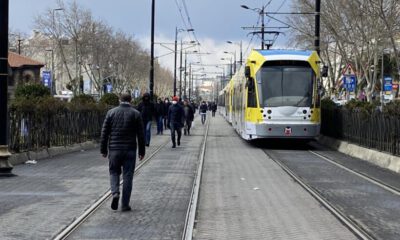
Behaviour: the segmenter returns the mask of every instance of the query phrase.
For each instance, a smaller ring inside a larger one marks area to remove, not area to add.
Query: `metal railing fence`
[[[360,111],[353,111],[342,108],[322,108],[321,115],[322,115],[321,124],[321,134],[331,137],[343,140],[368,148],[372,148],[395,155],[400,156],[400,145],[399,141],[400,131],[400,118],[393,116],[387,116],[379,111],[370,114]]]
[[[55,112],[44,112],[40,113],[36,112],[27,112],[12,110],[9,113],[9,148],[11,152],[37,151],[37,150],[54,146],[65,146],[77,143],[81,143],[90,140],[95,140],[99,138],[103,121],[106,113],[106,111],[95,110],[91,111],[76,111],[65,109],[64,110]]]

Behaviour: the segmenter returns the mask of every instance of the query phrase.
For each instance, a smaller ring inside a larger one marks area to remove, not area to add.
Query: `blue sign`
[[[51,71],[43,71],[42,74],[42,81],[43,85],[51,89],[52,81]]]
[[[392,78],[390,77],[385,77],[384,80],[384,91],[387,92],[391,92],[393,89]]]
[[[106,89],[107,93],[111,93],[113,89],[112,86],[112,84],[111,83],[107,83],[106,85]]]
[[[344,87],[347,91],[352,92],[354,92],[356,88],[357,83],[357,79],[355,75],[344,75],[343,77],[343,81]]]

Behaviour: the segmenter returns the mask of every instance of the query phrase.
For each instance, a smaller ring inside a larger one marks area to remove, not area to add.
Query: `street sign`
[[[357,84],[357,78],[354,70],[351,64],[347,64],[346,68],[342,71],[343,77],[343,86],[347,91],[351,92],[355,92]]]
[[[390,77],[385,77],[384,80],[384,90],[385,92],[389,92],[390,95],[391,93],[391,92],[393,89],[392,78]]]
[[[52,81],[51,71],[43,71],[42,74],[42,81],[43,85],[51,89]]]
[[[111,83],[107,83],[106,85],[106,89],[107,93],[111,93],[113,89],[112,84]]]
[[[356,74],[351,64],[347,64],[346,68],[342,71],[342,75],[353,75],[355,76]]]
[[[344,87],[347,91],[352,92],[354,92],[356,88],[357,83],[357,79],[355,75],[344,75],[343,78]]]

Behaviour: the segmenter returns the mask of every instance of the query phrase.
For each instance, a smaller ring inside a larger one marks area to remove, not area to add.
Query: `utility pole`
[[[265,25],[264,18],[265,18],[264,14],[265,10],[265,6],[263,4],[263,6],[260,13],[261,15],[262,20],[261,33],[262,37],[261,44],[261,49],[264,50],[264,46],[265,40],[264,36],[265,32]]]
[[[179,95],[180,100],[182,96],[182,52],[183,46],[182,48],[183,42],[182,44],[182,39],[181,39],[180,58],[180,69],[179,67],[180,73],[180,79],[179,94]]]
[[[176,95],[177,86],[176,88],[177,79],[177,75],[176,71],[177,65],[177,42],[178,30],[176,26],[175,36],[175,40],[174,45],[175,43],[174,62],[174,77],[173,92],[173,96],[177,96]]]
[[[8,34],[9,28],[8,30],[9,18],[9,0],[0,0],[0,32],[5,34],[0,34],[0,176],[14,176],[11,172],[13,167],[9,162],[8,159],[11,155],[8,149],[8,128],[9,130],[8,121],[8,103],[7,105],[8,97]]]
[[[316,0],[315,9],[315,44],[315,49],[317,52],[319,56],[320,53],[320,14],[321,0]]]
[[[191,97],[191,90],[193,86],[192,79],[193,79],[192,76],[192,71],[191,67],[192,63],[190,63],[189,66],[189,87],[188,94],[189,96],[188,97],[190,101]]]
[[[184,74],[184,95],[183,95],[185,100],[186,96],[187,98],[186,94],[186,90],[187,86],[186,81],[187,83],[186,79],[187,81],[187,53],[185,50],[185,59]]]
[[[155,17],[155,0],[152,0],[151,22],[151,54],[150,73],[149,90],[150,96],[151,101],[153,98],[154,79],[154,35]]]

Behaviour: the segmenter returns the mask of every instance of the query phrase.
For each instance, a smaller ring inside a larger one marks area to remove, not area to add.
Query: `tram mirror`
[[[245,76],[246,78],[250,78],[251,73],[250,68],[251,67],[247,66],[245,68]]]
[[[321,76],[324,77],[328,77],[328,68],[329,70],[328,66],[323,66],[321,73]]]
[[[250,77],[249,77],[246,84],[249,92],[252,92],[254,89],[254,79]]]

